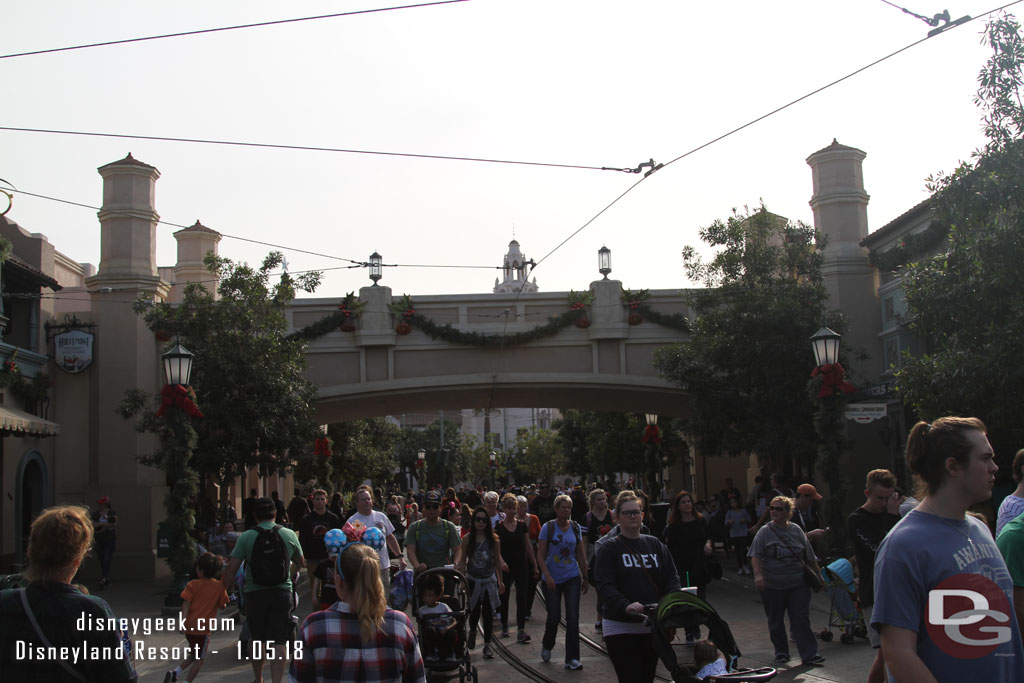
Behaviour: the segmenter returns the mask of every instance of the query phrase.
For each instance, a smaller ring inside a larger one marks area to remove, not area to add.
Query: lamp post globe
[[[612,273],[611,262],[611,250],[605,246],[603,246],[598,250],[599,264],[599,271],[604,277],[602,278],[608,280],[608,274]]]
[[[382,258],[380,254],[375,251],[369,258],[369,277],[373,282],[373,286],[377,286],[378,281],[382,278]]]
[[[810,339],[815,357],[816,366],[820,367],[824,365],[833,364],[838,361],[839,349],[841,338],[839,334],[827,327],[821,327]]]
[[[188,386],[194,358],[194,354],[189,351],[178,342],[161,356],[167,384]]]

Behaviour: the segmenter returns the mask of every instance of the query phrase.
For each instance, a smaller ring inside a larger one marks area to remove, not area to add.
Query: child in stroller
[[[676,683],[697,683],[703,680],[739,683],[761,683],[775,678],[777,674],[775,668],[740,669],[738,663],[741,653],[727,624],[708,603],[695,595],[684,591],[667,593],[656,605],[646,605],[645,616],[652,624],[652,638],[656,652]],[[711,648],[716,648],[714,656],[692,668],[680,664],[671,643],[677,629],[693,628],[699,626],[707,626]],[[705,673],[706,678],[699,678],[700,669],[718,659],[718,649],[723,656],[725,673]]]
[[[416,612],[420,625],[422,648],[425,658],[429,660],[453,660],[453,648],[457,635],[456,628],[458,624],[452,613],[451,607],[440,600],[443,593],[443,579],[437,574],[424,578],[421,588],[421,597],[423,604]]]
[[[424,664],[428,677],[439,672],[452,677],[457,672],[460,683],[477,682],[477,669],[471,665],[470,654],[467,646],[468,598],[468,585],[464,575],[450,567],[438,567],[421,572],[414,578],[412,596],[412,613],[416,616],[418,633],[423,646]]]

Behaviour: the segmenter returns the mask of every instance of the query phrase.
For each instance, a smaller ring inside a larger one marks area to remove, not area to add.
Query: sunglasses
[[[786,507],[775,506],[771,506],[770,509],[772,511],[778,511],[783,512],[788,511]]]
[[[437,503],[425,503],[424,505],[424,509],[439,509],[440,507],[441,506]]]
[[[475,517],[473,522],[488,522],[490,518],[482,517]]]

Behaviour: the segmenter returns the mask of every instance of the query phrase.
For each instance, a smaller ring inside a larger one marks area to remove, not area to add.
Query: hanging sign
[[[849,405],[845,412],[845,417],[857,423],[864,424],[883,418],[887,416],[887,404],[883,403],[859,403]]]
[[[82,372],[90,366],[93,359],[94,340],[95,334],[78,330],[71,330],[54,336],[54,359],[57,366],[66,372],[74,374]]]

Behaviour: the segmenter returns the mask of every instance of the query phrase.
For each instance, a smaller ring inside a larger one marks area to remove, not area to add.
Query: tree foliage
[[[223,481],[256,466],[262,475],[288,469],[294,462],[313,458],[313,445],[318,433],[312,406],[317,388],[304,377],[305,343],[286,339],[285,306],[294,299],[298,288],[311,293],[319,283],[319,273],[310,273],[294,278],[285,274],[271,284],[271,272],[282,264],[282,254],[272,251],[257,269],[209,253],[204,262],[218,281],[218,299],[200,283],[188,284],[181,304],[136,302],[135,309],[155,333],[179,339],[181,344],[195,354],[191,382],[206,418],[195,423],[199,439],[190,466],[202,475],[211,475]]]
[[[558,435],[555,430],[533,426],[518,435],[516,441],[516,469],[531,481],[550,481],[554,475],[565,472],[567,463]]]
[[[586,479],[597,478],[603,479],[612,477],[617,472],[646,473],[675,464],[688,455],[688,446],[681,436],[684,423],[680,419],[662,417],[659,421],[662,437],[661,445],[645,445],[640,441],[646,426],[644,415],[632,413],[573,410],[561,410],[561,418],[554,423],[562,449],[566,456],[565,470]]]
[[[757,453],[765,463],[784,471],[810,464],[818,442],[812,427],[813,404],[805,389],[813,364],[808,338],[824,323],[841,332],[843,323],[837,314],[826,314],[827,295],[821,276],[824,236],[802,223],[787,222],[761,205],[756,211],[737,212],[700,230],[700,239],[716,252],[707,261],[691,246],[682,252],[686,274],[706,287],[684,294],[695,315],[690,340],[657,350],[654,363],[663,377],[681,387],[691,398],[691,413],[687,427],[700,451],[706,455]]]
[[[988,144],[953,172],[929,180],[935,219],[949,228],[945,253],[910,265],[901,273],[913,331],[924,340],[928,351],[917,356],[906,355],[897,377],[900,394],[924,420],[946,415],[973,415],[982,418],[1001,440],[1020,445],[1024,432],[1019,417],[1024,404],[1019,391],[1024,376],[1024,268],[1024,143],[1021,139],[1024,122],[1020,93],[1024,43],[1017,21],[1005,15],[987,25],[985,37],[994,52],[980,73],[976,102],[982,110]]]

